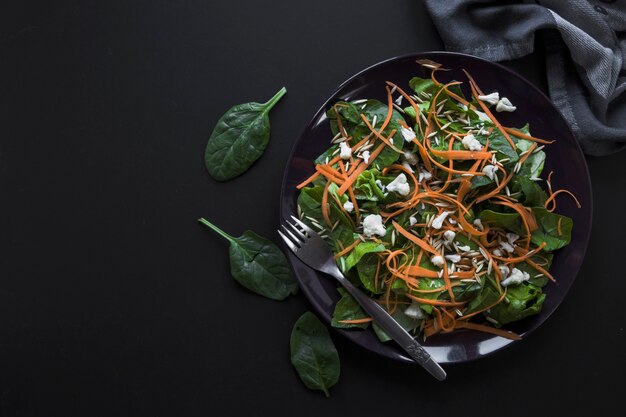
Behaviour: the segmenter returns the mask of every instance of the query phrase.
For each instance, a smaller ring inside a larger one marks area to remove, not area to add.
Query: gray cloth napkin
[[[499,1],[495,0],[425,0],[426,5],[447,49],[474,55],[495,61],[515,59],[533,52],[535,35],[538,30],[542,30],[538,38],[545,46],[547,80],[551,99],[570,124],[585,153],[598,156],[618,151],[626,145],[626,30],[626,0],[585,1],[580,0]]]

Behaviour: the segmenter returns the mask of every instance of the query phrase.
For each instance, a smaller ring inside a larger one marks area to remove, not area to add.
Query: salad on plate
[[[491,333],[516,340],[518,335],[506,329],[506,325],[540,312],[546,296],[542,289],[557,279],[549,273],[553,253],[570,242],[573,224],[572,219],[555,213],[558,195],[565,194],[578,201],[568,190],[552,190],[550,173],[541,179],[546,155],[543,149],[552,141],[532,136],[528,125],[518,128],[504,126],[498,120],[503,113],[516,111],[516,106],[500,91],[482,91],[468,72],[466,81],[439,82],[436,74],[444,69],[432,60],[417,61],[431,72],[428,78],[410,78],[407,89],[388,81],[385,86],[387,100],[364,99],[336,102],[327,112],[331,131],[329,148],[314,161],[315,173],[298,185],[297,209],[299,218],[319,231],[331,247],[341,270],[350,280],[383,306],[407,330],[424,339],[435,334],[467,329]],[[371,325],[382,342],[390,339],[342,288],[338,288],[341,296],[334,309],[331,325],[342,328],[365,328]],[[465,96],[461,87],[464,82],[471,93]]]

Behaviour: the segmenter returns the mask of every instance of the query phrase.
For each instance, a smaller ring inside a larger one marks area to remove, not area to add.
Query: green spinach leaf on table
[[[307,388],[322,391],[328,397],[330,388],[337,383],[340,375],[340,362],[338,353],[326,328],[312,312],[305,312],[296,322],[292,331],[290,341],[291,361],[301,379]]]
[[[226,181],[242,174],[262,155],[268,144],[270,135],[270,125],[268,113],[287,91],[284,87],[265,103],[252,102],[233,106],[218,121],[208,141],[205,151],[205,165],[210,175],[218,181]]]
[[[291,295],[297,293],[298,287],[284,254],[274,243],[248,230],[239,237],[232,237],[205,219],[198,219],[201,223],[209,227],[230,242],[230,259],[231,273],[234,279],[248,289],[258,294],[274,300],[282,300]]]

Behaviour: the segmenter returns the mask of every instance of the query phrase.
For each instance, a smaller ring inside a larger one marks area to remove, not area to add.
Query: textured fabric
[[[626,54],[626,0],[607,0],[601,1],[569,0],[508,1],[486,0],[424,0],[447,49],[474,55],[495,61],[515,59],[533,52],[536,32],[542,29],[538,39],[543,42],[546,56],[546,72],[550,97],[571,126],[585,153],[598,156],[621,150],[626,144],[626,75],[624,58]]]

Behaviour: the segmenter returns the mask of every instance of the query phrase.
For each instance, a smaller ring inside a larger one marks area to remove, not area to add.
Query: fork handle
[[[355,298],[360,305],[385,332],[391,338],[399,344],[407,353],[412,358],[438,380],[442,381],[446,378],[446,374],[439,364],[433,360],[428,352],[380,305],[354,286],[347,278],[337,270],[337,273],[332,273],[349,293]]]

